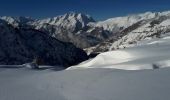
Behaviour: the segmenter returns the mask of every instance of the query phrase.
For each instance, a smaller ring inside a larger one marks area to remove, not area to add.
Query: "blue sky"
[[[170,10],[170,0],[0,0],[0,16],[5,16],[3,15],[10,16],[30,16],[34,18],[40,18],[53,17],[59,15],[61,15],[65,13],[73,11],[75,12],[79,12],[91,15],[93,17],[98,20],[103,20],[112,17],[121,16],[130,14],[141,13],[148,11],[163,11]]]

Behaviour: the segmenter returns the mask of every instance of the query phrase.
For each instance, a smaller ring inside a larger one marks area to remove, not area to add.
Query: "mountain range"
[[[104,21],[97,21],[93,18],[91,16],[80,13],[75,13],[73,12],[58,16],[53,18],[39,19],[35,19],[28,17],[14,17],[6,16],[0,17],[1,26],[1,33],[3,38],[3,32],[10,33],[14,33],[18,35],[18,32],[23,33],[22,40],[24,40],[24,36],[29,34],[35,33],[35,35],[42,33],[44,34],[44,38],[47,37],[47,38],[56,39],[55,41],[62,41],[63,43],[68,42],[72,43],[77,47],[83,49],[88,53],[97,53],[118,49],[129,47],[134,45],[138,45],[138,43],[142,40],[157,38],[160,38],[160,35],[170,32],[170,11],[167,11],[163,12],[148,12],[141,14],[135,14],[122,17],[111,18]],[[8,30],[11,26],[14,31]],[[4,42],[6,40],[0,39]],[[5,28],[3,25],[1,24],[5,24]],[[37,40],[36,43],[38,42]]]
[[[89,47],[94,46],[99,43],[103,41],[108,38],[109,34],[109,32],[100,27],[94,27],[87,24],[92,23],[96,22],[95,21],[93,18],[88,15],[81,14],[71,12],[61,16],[59,16],[52,18],[43,19],[41,20],[33,19],[26,17],[1,17],[2,20],[6,21],[10,24],[15,27],[28,27],[44,32],[57,39],[66,42],[70,42],[80,48],[85,48]]]

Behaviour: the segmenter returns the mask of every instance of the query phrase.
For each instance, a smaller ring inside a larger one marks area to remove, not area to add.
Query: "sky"
[[[141,13],[149,11],[154,11],[152,12],[159,11],[163,11],[170,10],[170,0],[0,0],[0,16],[27,16],[40,19],[42,18],[53,17],[58,15],[62,15],[69,12],[74,12],[88,14],[92,16],[94,18],[98,20],[105,20],[105,19],[119,16],[123,16],[131,14]]]

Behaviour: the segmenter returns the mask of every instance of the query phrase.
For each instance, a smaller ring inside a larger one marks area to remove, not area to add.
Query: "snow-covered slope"
[[[160,38],[145,40],[141,41],[134,47],[103,53],[99,55],[95,58],[84,62],[67,70],[61,71],[57,71],[50,68],[52,66],[44,66],[50,69],[42,70],[31,70],[27,67],[19,68],[22,66],[6,66],[0,65],[0,100],[63,100],[169,100],[170,98],[170,77],[169,79],[170,73],[170,33],[160,35]]]
[[[95,69],[75,70],[63,71],[59,72],[47,70],[42,71],[38,71],[23,69],[0,69],[0,99],[3,100],[169,100],[170,98],[170,77],[170,71],[169,67],[164,69],[154,70],[132,71],[127,71],[108,69]]]
[[[99,54],[98,56],[93,59],[86,61],[80,64],[81,65],[74,66],[70,68],[69,69],[93,68],[112,68],[117,69],[132,70],[151,69],[157,68],[168,67],[170,66],[170,44],[170,34],[167,33],[159,39],[145,40],[138,43],[138,46],[133,47],[125,49],[107,52]]]

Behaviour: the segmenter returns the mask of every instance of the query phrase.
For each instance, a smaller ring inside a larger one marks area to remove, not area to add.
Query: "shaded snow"
[[[59,72],[55,72],[47,70],[43,71],[36,71],[24,69],[0,69],[0,86],[1,84],[0,93],[0,99],[3,100],[162,100],[166,100],[170,99],[170,94],[169,96],[170,88],[169,74],[170,68],[166,69],[154,70],[132,71],[126,71],[107,69],[97,69],[75,70],[63,71]]]

